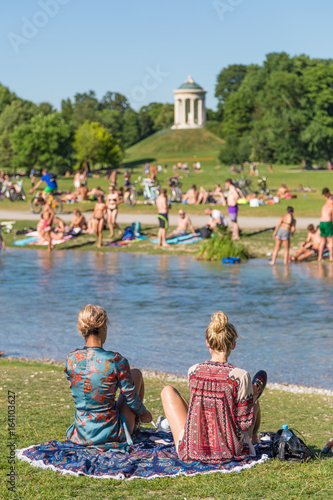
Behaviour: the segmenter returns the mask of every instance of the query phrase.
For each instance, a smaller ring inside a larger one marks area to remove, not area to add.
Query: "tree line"
[[[286,52],[268,54],[262,65],[231,65],[223,69],[218,76],[215,94],[218,100],[218,111],[209,115],[210,121],[206,126],[227,141],[220,155],[220,159],[223,163],[242,162],[246,160],[288,164],[319,162],[331,161],[333,154],[333,59],[312,59],[305,55],[290,57]]]
[[[283,52],[268,54],[262,65],[251,65],[234,64],[222,69],[217,78],[215,94],[218,100],[217,111],[207,110],[207,120],[206,128],[226,140],[219,157],[222,163],[240,163],[246,160],[288,164],[332,161],[333,152],[333,59],[312,59],[305,55],[292,57]],[[27,169],[46,166],[61,173],[78,165],[84,160],[107,167],[119,164],[123,160],[125,149],[161,129],[170,127],[174,120],[173,104],[152,103],[136,111],[132,109],[126,97],[118,92],[108,92],[98,101],[95,92],[78,93],[71,99],[62,100],[60,112],[56,110],[48,103],[37,104],[20,98],[0,83],[0,169]]]
[[[0,169],[28,169],[46,166],[60,173],[73,169],[85,160],[92,165],[97,164],[103,167],[111,167],[117,165],[122,161],[125,149],[155,132],[173,124],[174,113],[172,104],[152,103],[136,111],[131,108],[126,97],[116,92],[107,92],[101,100],[97,99],[95,92],[79,93],[75,95],[73,100],[69,99],[62,100],[60,112],[56,110],[48,103],[37,104],[20,98],[6,87],[0,84]]]

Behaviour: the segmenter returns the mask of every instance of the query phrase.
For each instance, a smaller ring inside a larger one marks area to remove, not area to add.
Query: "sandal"
[[[252,380],[252,384],[256,384],[260,389],[260,391],[256,399],[259,399],[265,388],[267,383],[267,373],[263,370],[259,370],[255,375]]]

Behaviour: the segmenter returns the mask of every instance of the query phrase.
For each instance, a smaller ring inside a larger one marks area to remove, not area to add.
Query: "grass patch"
[[[225,231],[223,232],[218,229],[216,233],[213,233],[210,239],[208,239],[202,243],[198,252],[197,255],[198,260],[213,261],[221,261],[221,259],[231,257],[238,257],[243,261],[247,261],[250,257],[248,249],[241,243],[237,241],[232,241],[230,233]]]
[[[151,243],[150,240],[133,241],[129,245],[121,247],[111,247],[107,244],[112,241],[108,236],[109,232],[106,229],[103,233],[103,238],[104,246],[100,249],[97,248],[97,239],[95,235],[84,234],[77,237],[62,244],[56,246],[54,251],[62,251],[67,249],[78,251],[91,251],[114,252],[156,254],[184,256],[186,255],[196,257],[198,252],[206,243],[214,240],[216,238],[202,242],[198,242],[190,245],[182,244],[172,245],[166,249],[162,249],[155,244]],[[266,258],[272,254],[274,248],[275,240],[272,236],[273,230],[260,230],[256,231],[248,230],[242,233],[240,245],[245,246],[245,253],[252,258]],[[25,238],[25,235],[15,235],[16,230],[20,230],[26,227],[36,227],[36,221],[25,220],[16,222],[11,233],[4,235],[5,242],[8,247],[19,248],[23,248],[28,250],[35,249],[46,249],[46,247],[33,245],[22,247],[13,246],[14,241]],[[297,230],[291,241],[291,252],[305,240],[307,234],[307,230]],[[157,234],[157,226],[142,225],[142,232],[150,235],[153,239]],[[123,230],[126,224],[119,224]],[[283,256],[281,250],[279,257]],[[225,256],[231,256],[231,253]]]
[[[25,500],[81,499],[156,499],[157,495],[161,499],[255,499],[298,499],[313,496],[321,499],[332,498],[333,455],[329,454],[324,460],[317,460],[309,464],[281,463],[276,459],[237,474],[219,474],[150,480],[135,480],[127,482],[66,476],[36,468],[16,460],[16,478],[17,496],[12,495],[7,491],[5,481],[0,482],[0,499],[21,498]],[[7,453],[7,395],[9,390],[16,392],[16,447],[21,448],[53,439],[64,440],[66,428],[73,422],[73,400],[62,367],[34,362],[0,359],[1,370],[0,407],[2,424],[0,428],[1,450],[0,465],[3,476],[8,473]],[[266,388],[261,400],[263,418],[261,430],[277,431],[284,422],[300,430],[313,451],[317,454],[332,435],[331,418],[333,406],[333,397],[314,394],[291,394]],[[164,385],[171,382],[188,398],[187,382],[181,380],[171,379],[165,375],[157,376],[153,374],[149,378],[145,378],[146,392],[145,404],[151,411],[154,419],[163,412],[159,394]]]

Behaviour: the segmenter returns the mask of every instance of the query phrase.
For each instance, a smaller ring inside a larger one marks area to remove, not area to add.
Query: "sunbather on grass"
[[[179,458],[188,461],[197,460],[208,463],[217,463],[226,459],[243,459],[254,454],[253,444],[257,443],[260,420],[260,408],[258,399],[266,384],[267,376],[265,372],[261,371],[256,374],[252,382],[249,374],[244,370],[236,367],[228,362],[228,358],[236,346],[237,333],[235,327],[228,321],[228,317],[222,312],[218,312],[213,315],[210,323],[206,331],[206,344],[210,352],[211,359],[202,363],[194,365],[189,369],[190,403],[185,400],[175,388],[167,385],[162,391],[161,396],[165,415],[171,429]]]

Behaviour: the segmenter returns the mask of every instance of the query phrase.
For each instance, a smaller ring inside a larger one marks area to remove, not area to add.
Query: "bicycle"
[[[171,194],[168,201],[176,203],[181,203],[182,201],[182,195],[181,184],[178,180],[182,177],[176,178],[178,177],[171,177],[168,181],[169,185],[171,189]]]
[[[149,179],[143,179],[142,184],[144,186],[144,190],[143,194],[144,198],[144,203],[148,205],[148,201],[151,201],[154,205],[156,200],[160,193],[159,189],[161,189],[159,185],[154,186],[154,182],[153,180],[148,178]]]
[[[63,203],[60,198],[51,193],[49,193],[48,197],[47,202],[53,210],[55,214],[59,214],[62,213],[63,207]],[[37,214],[41,213],[42,209],[42,207],[40,203],[39,202],[41,195],[37,193],[37,195],[33,198],[32,199],[30,203],[30,208],[32,213]]]
[[[125,200],[127,206],[135,206],[136,203],[138,198],[138,193],[135,188],[134,184],[132,184],[129,186],[129,190]],[[139,181],[135,181],[136,184]]]

